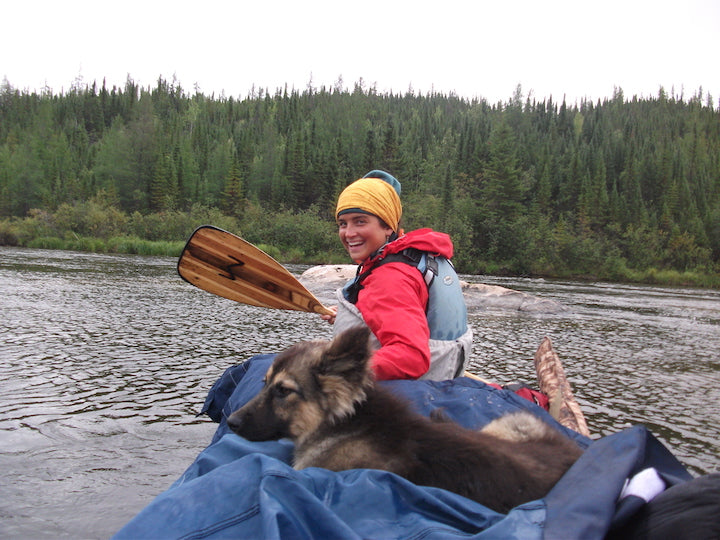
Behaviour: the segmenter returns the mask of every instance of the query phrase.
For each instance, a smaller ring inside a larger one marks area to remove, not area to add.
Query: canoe
[[[586,451],[545,498],[521,505],[502,515],[475,502],[445,490],[415,485],[391,473],[366,469],[337,472],[316,468],[295,471],[291,465],[292,445],[287,440],[252,443],[228,431],[225,418],[246,403],[261,389],[264,375],[275,355],[264,353],[227,369],[210,390],[201,412],[219,423],[214,438],[182,475],[114,536],[117,540],[135,538],[363,538],[605,538],[609,531],[628,526],[647,504],[633,494],[618,501],[627,479],[653,473],[662,479],[665,491],[656,498],[707,480],[719,494],[720,475],[694,479],[670,451],[643,426],[634,426],[615,434],[594,440],[560,424],[546,411],[510,391],[465,377],[447,381],[389,381],[381,383],[410,400],[423,415],[441,407],[451,419],[469,428],[479,428],[500,415],[519,410],[531,411],[575,440]],[[703,497],[712,491],[703,486]]]

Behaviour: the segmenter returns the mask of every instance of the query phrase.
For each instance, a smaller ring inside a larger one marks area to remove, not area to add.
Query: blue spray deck
[[[593,441],[561,426],[544,410],[508,391],[496,389],[481,382],[465,378],[439,382],[423,381],[389,381],[383,383],[412,401],[419,412],[426,414],[441,407],[449,417],[468,428],[478,428],[505,413],[528,409],[568,434],[587,450],[545,498],[520,505],[504,516],[464,497],[440,489],[417,486],[392,473],[366,469],[337,472],[314,468],[297,471],[291,467],[292,444],[287,441],[249,442],[229,432],[224,418],[247,402],[261,389],[263,377],[274,355],[260,355],[227,370],[209,392],[203,411],[220,424],[212,441],[184,474],[115,535],[114,539],[159,538],[499,538],[604,538],[611,527],[632,518],[639,505],[630,498],[617,502],[626,479],[647,468],[654,467],[668,486],[684,483],[692,478],[678,460],[642,425]]]

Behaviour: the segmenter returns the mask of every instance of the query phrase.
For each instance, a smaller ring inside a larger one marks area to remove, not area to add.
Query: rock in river
[[[555,313],[568,310],[565,306],[554,300],[542,298],[519,291],[498,286],[479,283],[471,283],[461,282],[467,306],[471,309],[499,309],[538,313]],[[356,275],[357,265],[319,265],[307,269],[300,277],[300,281],[315,294],[327,293],[329,288],[333,290],[343,285]]]

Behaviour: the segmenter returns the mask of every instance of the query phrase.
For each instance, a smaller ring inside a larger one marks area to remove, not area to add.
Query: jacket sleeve
[[[362,314],[367,325],[379,340],[382,347],[373,354],[373,369],[378,380],[419,378],[426,373],[430,366],[429,330],[426,315],[428,296],[427,286],[416,268],[400,262],[395,262],[383,265],[373,270],[364,283],[364,288],[360,291],[356,305]]]

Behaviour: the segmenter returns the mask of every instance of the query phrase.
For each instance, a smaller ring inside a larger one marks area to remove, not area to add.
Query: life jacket
[[[431,340],[455,340],[467,332],[467,311],[459,279],[451,261],[445,257],[433,255],[415,248],[408,248],[400,252],[389,254],[375,262],[368,270],[361,272],[362,268],[358,267],[358,275],[343,287],[343,294],[346,299],[353,304],[357,303],[359,291],[363,289],[362,283],[376,267],[392,262],[402,262],[417,268],[422,275],[428,289],[428,300],[426,308],[426,313]]]

